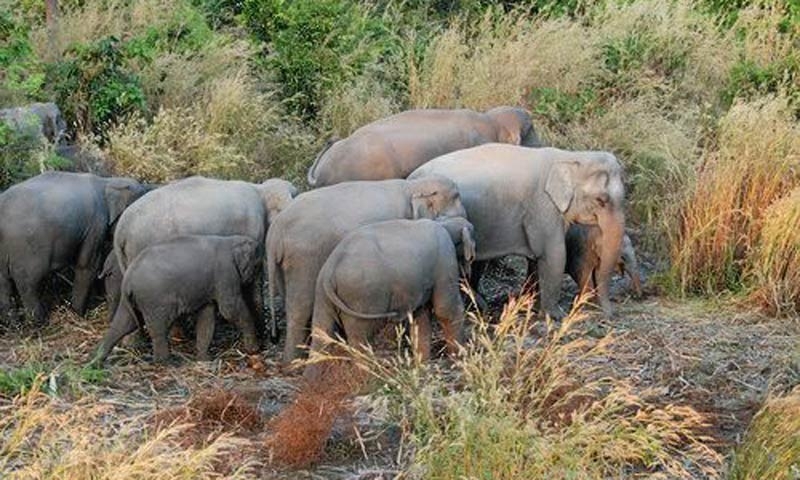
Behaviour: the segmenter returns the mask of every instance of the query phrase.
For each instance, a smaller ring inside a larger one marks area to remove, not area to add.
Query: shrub
[[[718,148],[707,153],[705,161],[697,175],[695,186],[689,193],[680,210],[679,223],[672,245],[672,276],[680,292],[716,292],[728,290],[739,291],[744,287],[743,278],[761,235],[768,206],[798,185],[800,170],[800,128],[793,119],[785,96],[737,104],[720,120]]]
[[[334,88],[359,74],[366,66],[375,62],[398,45],[393,35],[371,11],[360,3],[341,0],[323,0],[312,2],[292,0],[245,0],[243,14],[246,24],[257,40],[268,44],[269,53],[264,60],[268,68],[273,69],[292,110],[308,118],[313,117],[320,107],[320,102],[324,92]]]
[[[283,113],[282,105],[271,95],[258,92],[251,80],[245,74],[235,73],[231,76],[218,78],[209,84],[191,107],[162,108],[150,124],[143,117],[134,117],[110,131],[108,152],[116,172],[155,182],[169,181],[194,174],[261,181],[270,176],[285,176],[296,179],[304,165],[313,158],[310,137]]]
[[[374,396],[376,411],[384,412],[389,422],[403,426],[403,451],[413,452],[407,472],[411,477],[447,479],[492,477],[498,479],[535,478],[610,478],[621,472],[661,472],[672,477],[690,477],[690,469],[698,467],[710,475],[719,464],[719,455],[701,444],[698,430],[706,423],[702,416],[690,408],[674,405],[659,407],[634,394],[630,386],[608,379],[594,379],[593,365],[612,339],[590,340],[579,331],[584,315],[575,311],[558,326],[546,324],[544,334],[533,334],[532,297],[511,300],[495,325],[476,316],[472,338],[447,372],[421,364],[408,357],[382,359],[367,351],[354,349],[340,343],[358,367],[369,372],[382,386]]]
[[[728,478],[732,480],[754,480],[758,479],[793,480],[800,476],[800,407],[800,389],[788,395],[767,400],[764,405],[751,422],[742,442],[735,450]]]
[[[361,75],[353,81],[334,90],[327,95],[319,114],[319,119],[322,131],[339,138],[344,138],[363,125],[396,113],[400,110],[400,106],[382,86],[382,84],[369,75]]]
[[[0,190],[47,170],[67,168],[71,165],[70,161],[56,154],[53,150],[52,146],[37,135],[33,136],[15,130],[0,119]],[[38,118],[32,120],[38,122]]]
[[[123,116],[142,111],[145,106],[144,95],[138,77],[133,73],[129,64],[130,60],[123,48],[124,44],[114,37],[108,37],[88,46],[77,46],[72,50],[67,52],[69,58],[48,66],[48,82],[53,85],[56,101],[66,118],[71,118],[80,132],[91,132],[98,135],[103,135],[105,130]]]
[[[40,99],[44,80],[44,76],[41,63],[36,56],[29,39],[29,28],[18,19],[13,17],[10,11],[2,10],[0,14],[0,105],[11,105],[20,104],[32,99]]]
[[[800,313],[800,232],[797,227],[800,223],[800,188],[796,188],[788,195],[772,204],[764,215],[765,219],[758,247],[754,253],[754,258],[751,264],[751,281],[754,285],[754,299],[762,305],[773,315]]]

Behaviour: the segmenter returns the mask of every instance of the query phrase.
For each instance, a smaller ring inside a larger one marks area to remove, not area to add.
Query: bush
[[[753,419],[742,442],[735,450],[728,478],[732,480],[755,480],[759,479],[792,480],[800,477],[800,408],[800,389],[785,396],[769,399]]]
[[[373,16],[370,10],[358,3],[344,0],[323,0],[312,2],[292,0],[245,0],[243,14],[246,24],[256,39],[267,44],[268,54],[264,60],[266,67],[273,70],[292,111],[311,119],[319,109],[324,93],[357,76],[366,66],[375,62],[390,51],[399,47],[398,42],[378,17]]]
[[[697,292],[741,291],[745,286],[743,274],[747,271],[762,233],[767,207],[800,184],[800,128],[794,120],[785,97],[778,97],[737,104],[720,120],[718,148],[707,153],[704,163],[698,173],[694,188],[690,190],[679,212],[679,224],[672,243],[672,277],[679,292]]]
[[[44,76],[41,63],[36,56],[29,40],[29,28],[11,15],[10,11],[2,10],[0,14],[0,105],[12,105],[25,103],[30,100],[41,99]]]
[[[70,166],[70,161],[57,155],[53,150],[51,145],[38,136],[29,135],[24,132],[18,132],[0,119],[0,190],[7,188],[12,185],[47,170],[64,169]],[[33,120],[38,122],[38,118]]]
[[[793,192],[771,205],[764,215],[765,219],[760,241],[751,264],[751,281],[755,286],[754,299],[766,308],[770,315],[800,314],[800,232],[797,228],[800,224],[800,189],[796,188]]]
[[[145,107],[144,94],[137,75],[133,73],[130,64],[130,58],[124,48],[124,44],[114,37],[108,37],[86,46],[79,45],[67,52],[68,58],[48,66],[48,83],[53,85],[56,101],[66,118],[72,119],[79,132],[90,132],[101,136],[105,135],[105,130],[124,116],[143,111]]]

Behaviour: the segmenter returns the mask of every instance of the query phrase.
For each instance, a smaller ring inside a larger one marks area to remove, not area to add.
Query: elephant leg
[[[316,275],[309,272],[304,275],[295,275],[291,278],[286,278],[286,297],[285,306],[287,327],[286,342],[284,349],[283,361],[287,364],[300,356],[301,346],[306,345],[309,334],[309,328],[314,306],[314,299],[312,294],[315,290]]]
[[[46,324],[47,320],[47,314],[46,309],[41,299],[39,292],[42,277],[35,277],[24,280],[17,285],[20,297],[26,314],[32,318],[37,326],[42,326]]]
[[[240,292],[232,298],[218,303],[220,314],[228,321],[236,325],[242,333],[244,346],[244,350],[249,354],[253,354],[258,353],[260,347],[254,323],[254,319],[245,299]]]
[[[264,338],[266,334],[266,319],[264,307],[264,295],[265,277],[263,269],[260,266],[255,275],[252,283],[248,285],[245,291],[245,296],[248,306],[253,313],[255,320],[254,324],[258,338]]]
[[[74,278],[71,304],[73,309],[81,316],[85,314],[87,302],[95,279],[97,275],[96,268],[88,267],[75,267],[74,272]]]
[[[102,364],[105,360],[115,345],[124,337],[132,332],[136,331],[138,327],[136,320],[127,307],[121,306],[115,313],[108,330],[101,341],[91,362],[93,364]]]
[[[374,320],[368,320],[350,316],[343,313],[339,315],[347,337],[347,344],[355,348],[363,349],[369,345],[369,339],[372,333]]]
[[[11,280],[5,272],[0,271],[0,322],[11,319],[13,314],[13,286]]]
[[[198,361],[210,361],[209,348],[212,341],[215,329],[216,312],[213,304],[209,304],[196,314],[196,356]]]
[[[431,355],[431,344],[432,332],[430,314],[428,307],[422,307],[416,311],[411,326],[410,336],[412,341],[412,347],[416,360],[420,362],[425,362],[429,360]]]
[[[144,321],[152,342],[154,363],[166,363],[170,356],[169,338],[169,334],[172,321],[163,309],[156,309],[156,311],[146,313]]]
[[[564,313],[558,304],[560,298],[561,288],[565,265],[565,249],[562,241],[560,248],[556,245],[552,246],[550,250],[538,260],[537,266],[539,277],[540,298],[542,310],[552,318],[558,320],[564,317]]]
[[[326,334],[330,337],[334,337],[334,330],[337,317],[337,313],[331,304],[327,299],[321,286],[318,285],[314,306],[314,310],[312,322],[312,332],[315,331]],[[312,335],[311,346],[311,350],[318,352],[323,351],[328,344],[317,335]]]

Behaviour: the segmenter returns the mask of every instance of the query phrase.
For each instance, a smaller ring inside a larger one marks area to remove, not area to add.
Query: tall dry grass
[[[110,130],[108,153],[115,171],[154,182],[164,182],[196,174],[224,178],[234,178],[258,181],[277,175],[297,179],[307,158],[313,158],[313,142],[306,130],[287,116],[280,101],[275,98],[275,93],[262,93],[251,77],[240,69],[209,81],[207,87],[196,94],[192,105],[160,109],[151,122],[139,117],[135,117]]]
[[[794,119],[786,97],[779,96],[734,105],[720,121],[717,148],[706,153],[705,161],[697,174],[695,186],[688,194],[680,209],[679,226],[673,241],[671,257],[674,277],[681,292],[711,292],[723,290],[741,290],[744,285],[743,274],[752,260],[755,248],[761,238],[768,206],[800,184],[800,127]]]
[[[760,237],[760,241],[754,253],[754,258],[750,263],[750,280],[754,285],[753,299],[765,308],[772,315],[800,314],[800,228],[800,188],[795,188],[790,194],[772,204],[764,214],[765,219]]]
[[[61,404],[59,400],[40,393],[41,382],[45,380],[40,378],[34,387],[14,399],[11,403],[0,406],[0,477],[11,479],[28,479],[41,478],[70,480],[93,479],[123,479],[155,478],[188,480],[219,478],[218,467],[227,464],[227,457],[244,446],[247,441],[224,434],[210,440],[201,447],[182,447],[179,442],[191,425],[173,424],[156,431],[146,431],[144,418],[140,416],[121,420],[114,420],[112,405],[86,401],[70,405]],[[228,478],[252,478],[255,465],[252,461],[243,461],[232,468]]]
[[[763,479],[784,480],[793,480],[800,477],[800,388],[785,396],[772,398],[767,401],[751,422],[742,442],[735,450],[728,477],[731,480],[759,480]]]
[[[612,338],[591,339],[580,332],[584,315],[575,310],[559,325],[548,323],[536,333],[530,296],[510,301],[495,325],[475,316],[472,337],[448,370],[419,363],[410,356],[379,358],[369,351],[340,345],[357,367],[367,372],[383,386],[373,396],[373,410],[381,413],[386,421],[403,429],[403,451],[408,453],[405,472],[412,478],[458,479],[483,477],[489,473],[493,479],[545,478],[608,478],[622,475],[679,478],[689,478],[696,469],[713,476],[720,463],[719,455],[704,445],[700,430],[707,423],[703,416],[689,407],[675,405],[657,406],[624,382],[599,377],[593,366],[602,358]]]

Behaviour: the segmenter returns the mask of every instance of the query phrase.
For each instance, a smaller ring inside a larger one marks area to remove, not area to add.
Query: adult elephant
[[[435,175],[448,177],[457,184],[470,220],[475,228],[478,262],[508,255],[520,255],[537,262],[542,309],[555,318],[564,316],[558,305],[566,258],[565,233],[570,223],[597,225],[600,231],[599,248],[600,263],[596,271],[598,297],[605,316],[611,316],[612,310],[609,298],[609,286],[612,273],[620,257],[625,226],[623,169],[613,154],[600,151],[575,152],[551,148],[534,149],[500,144],[488,144],[448,154],[428,162],[410,175],[409,179],[420,179]],[[474,285],[481,270],[475,267],[473,278]]]
[[[520,108],[503,106],[495,108],[483,113],[465,109],[455,110],[422,109],[403,112],[363,126],[346,138],[330,144],[317,157],[308,174],[308,183],[313,187],[327,186],[346,181],[369,180],[402,179],[427,161],[450,152],[492,142],[529,146],[539,146],[539,141],[528,112]]]
[[[284,361],[288,363],[299,355],[299,346],[306,342],[313,312],[315,285],[318,274],[329,255],[344,236],[357,228],[382,221],[404,219],[464,217],[466,213],[455,184],[447,178],[433,176],[412,181],[390,180],[372,182],[347,182],[307,192],[301,195],[279,215],[267,234],[267,255],[269,286],[271,303],[277,291],[284,298],[287,328]],[[275,313],[273,308],[272,331],[277,330]]]
[[[263,249],[266,232],[271,222],[292,200],[297,194],[297,190],[290,182],[280,179],[270,179],[260,184],[237,181],[218,180],[197,176],[177,181],[162,187],[143,198],[122,215],[116,229],[114,239],[114,252],[117,257],[121,273],[125,271],[137,255],[149,246],[165,242],[179,236],[191,235],[246,236],[256,241],[260,249]],[[253,285],[252,298],[259,309],[261,304],[261,281],[256,281]],[[256,279],[263,278],[263,267],[258,267]]]
[[[114,224],[126,208],[147,191],[148,187],[126,177],[105,178],[86,173],[46,172],[11,187],[0,195],[0,278],[0,313],[8,315],[12,308],[12,291],[16,289],[26,310],[38,324],[45,324],[47,313],[39,294],[41,283],[48,273],[71,265],[75,272],[71,304],[79,314],[84,314],[89,293],[103,261],[103,244],[109,238]]]

